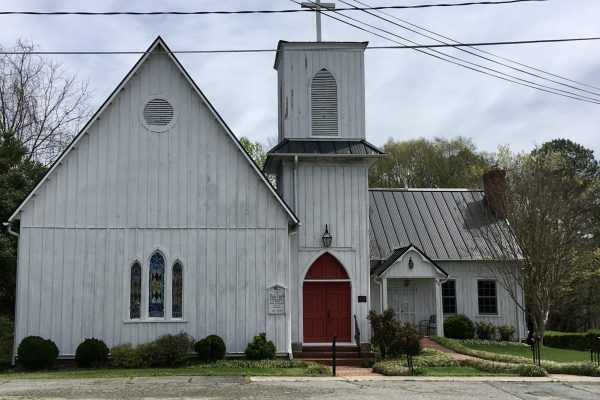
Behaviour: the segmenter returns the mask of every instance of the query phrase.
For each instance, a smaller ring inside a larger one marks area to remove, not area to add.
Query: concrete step
[[[318,352],[304,351],[302,352],[294,353],[294,358],[304,358],[302,359],[311,358],[331,358],[333,354],[332,352]],[[343,358],[361,358],[358,352],[336,352],[336,358],[340,359]]]
[[[336,361],[336,365],[339,366],[346,366],[359,367],[361,359],[359,358],[354,358],[352,359],[337,359]],[[332,359],[330,358],[315,358],[308,360],[308,359],[305,361],[311,361],[316,362],[323,365],[332,366]]]
[[[329,346],[303,346],[302,348],[302,352],[331,352],[332,350],[332,346],[328,345]],[[339,352],[357,352],[358,354],[359,349],[357,346],[336,346],[336,351]]]

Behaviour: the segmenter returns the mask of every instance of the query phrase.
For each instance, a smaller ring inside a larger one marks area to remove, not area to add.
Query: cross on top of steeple
[[[331,9],[329,10],[335,9],[335,3],[323,3],[319,0],[310,1],[301,3],[302,8],[310,8],[316,10],[315,15],[316,13],[316,24],[317,38],[317,42],[321,42],[321,9]]]

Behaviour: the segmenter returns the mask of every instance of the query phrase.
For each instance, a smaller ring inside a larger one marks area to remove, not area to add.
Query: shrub
[[[143,362],[140,357],[140,353],[134,349],[130,343],[124,343],[111,348],[111,353],[113,357],[112,362],[113,366],[120,368],[138,368],[143,366]]]
[[[496,327],[491,323],[482,322],[479,322],[475,323],[475,330],[478,338],[482,340],[490,340],[494,338],[495,336],[496,331]]]
[[[226,347],[224,342],[220,336],[214,335],[210,335],[205,338],[197,342],[194,347],[199,359],[203,361],[213,361],[217,360],[224,359],[226,352]]]
[[[543,343],[546,346],[567,349],[586,351],[590,348],[590,343],[600,335],[600,331],[596,330],[591,330],[584,333],[570,333],[549,331],[544,334]]]
[[[371,358],[362,358],[359,363],[359,367],[362,368],[372,368],[375,363],[375,360]]]
[[[390,357],[397,357],[404,354],[419,355],[422,349],[419,335],[413,324],[403,324],[396,319],[396,315],[393,309],[389,308],[382,313],[380,315],[371,309],[367,318],[370,322],[373,334],[372,340],[375,346],[379,351],[381,358]]]
[[[515,372],[520,376],[527,377],[542,377],[549,376],[545,369],[540,366],[533,364],[522,364],[524,365],[519,365],[515,368]]]
[[[21,341],[18,348],[18,359],[23,364],[24,368],[30,370],[49,369],[58,356],[59,351],[56,345],[53,341],[44,339],[38,336],[28,336]]]
[[[78,367],[96,367],[105,365],[108,359],[109,350],[104,342],[101,340],[93,338],[87,338],[76,349],[75,359]]]
[[[458,314],[448,317],[444,322],[444,333],[446,337],[456,339],[472,339],[475,332],[475,328],[473,322],[466,316],[462,314]]]
[[[183,364],[188,360],[193,347],[193,338],[184,331],[176,335],[169,334],[161,336],[154,341],[148,344],[140,346],[143,357],[142,359],[150,358],[150,366],[169,367],[179,366]]]
[[[0,316],[0,365],[5,365],[10,364],[12,360],[13,342],[14,326],[13,322],[9,318],[4,316]]]
[[[246,357],[250,360],[258,360],[271,359],[275,358],[276,349],[274,343],[271,341],[267,341],[266,337],[266,333],[263,332],[253,338],[253,341],[248,344],[245,351]]]
[[[503,341],[510,341],[513,337],[516,331],[515,327],[514,327],[510,325],[502,325],[497,327],[498,332],[500,340]]]

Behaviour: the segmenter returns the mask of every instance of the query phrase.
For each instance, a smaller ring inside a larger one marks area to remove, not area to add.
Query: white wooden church
[[[369,343],[368,310],[393,307],[403,321],[442,320],[445,314],[464,313],[472,319],[516,326],[520,334],[524,331],[523,315],[490,273],[479,235],[475,205],[484,201],[481,191],[452,190],[368,190],[368,167],[385,154],[365,140],[364,43],[330,42],[280,42],[275,62],[278,84],[278,145],[269,152],[264,172],[276,174],[276,190],[269,182],[161,38],[159,36],[8,221],[19,231],[15,344],[30,334],[54,340],[62,357],[73,357],[77,345],[88,337],[102,338],[109,347],[122,343],[140,344],[164,334],[184,331],[199,339],[214,333],[224,338],[229,354],[242,353],[252,337],[264,331],[281,354],[291,354],[294,341],[305,345],[330,343],[334,334],[340,344]],[[429,333],[443,335],[441,322]]]

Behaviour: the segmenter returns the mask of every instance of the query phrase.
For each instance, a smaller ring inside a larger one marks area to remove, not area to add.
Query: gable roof
[[[447,277],[448,273],[439,266],[436,262],[431,259],[420,249],[412,244],[395,249],[391,255],[385,260],[379,263],[371,268],[371,276],[379,277],[396,261],[407,252],[410,250],[414,250],[430,262],[436,269],[440,273]]]
[[[287,138],[268,151],[266,161],[263,170],[268,173],[275,173],[282,159],[298,156],[300,158],[312,158],[316,157],[331,158],[365,158],[380,157],[385,155],[385,153],[367,141],[362,139],[330,139],[326,140],[320,139],[293,139]]]
[[[492,216],[488,211],[488,206],[482,190],[454,189],[369,189],[369,211],[371,259],[387,260],[396,249],[413,244],[434,260],[494,260],[501,251],[496,244],[486,240],[486,233],[491,229],[500,233],[508,240],[514,240],[506,221]]]
[[[19,214],[25,206],[36,193],[56,168],[64,159],[72,148],[76,146],[78,142],[92,125],[102,114],[132,77],[153,52],[162,47],[165,52],[177,67],[224,130],[258,175],[271,193],[283,208],[288,216],[289,221],[294,225],[299,224],[299,219],[262,173],[260,169],[241,144],[237,138],[199,88],[160,36],[158,36],[146,51],[144,55],[140,58],[107,99],[49,168],[47,172],[10,217],[8,221],[12,222],[19,219]]]

